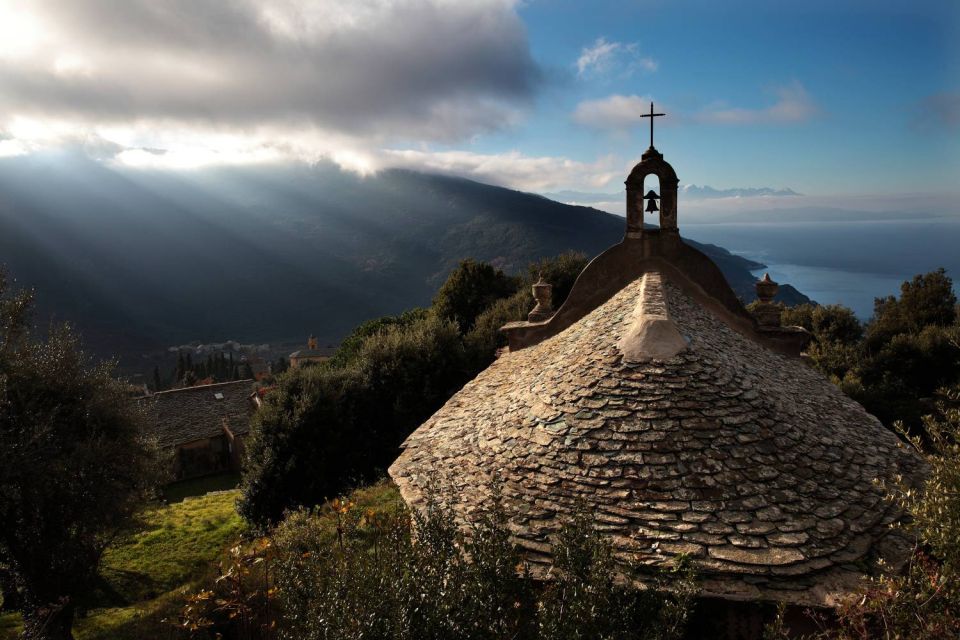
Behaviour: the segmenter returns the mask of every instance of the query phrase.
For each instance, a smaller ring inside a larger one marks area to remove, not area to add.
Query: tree
[[[109,363],[92,364],[80,347],[78,339],[67,326],[52,328],[47,339],[34,339],[29,328],[30,295],[10,293],[6,280],[0,273],[0,461],[0,564],[9,567],[23,600],[21,604],[26,638],[69,639],[76,605],[93,587],[100,557],[108,542],[137,504],[150,476],[150,452],[141,437],[139,414],[126,398],[124,385],[112,377]]]
[[[260,525],[277,522],[287,509],[319,504],[356,482],[374,477],[395,459],[400,442],[468,380],[463,347],[455,325],[428,315],[410,325],[393,325],[364,339],[347,367],[316,366],[295,368],[279,379],[277,387],[265,397],[264,405],[254,418],[243,478],[240,511],[249,520]]]
[[[542,276],[544,281],[552,285],[552,303],[554,308],[558,309],[566,299],[576,280],[588,263],[587,255],[581,252],[569,251],[555,257],[542,259],[528,266],[528,272],[531,284],[536,281]]]
[[[468,259],[462,261],[446,280],[437,293],[433,301],[433,310],[440,318],[455,322],[463,335],[471,329],[477,316],[497,300],[512,294],[517,290],[518,281],[488,264]]]
[[[942,267],[936,271],[918,275],[901,285],[901,295],[899,299],[892,296],[876,299],[874,317],[867,330],[867,348],[872,351],[880,348],[896,334],[915,333],[930,325],[945,327],[955,322],[957,299],[953,291],[953,283]]]

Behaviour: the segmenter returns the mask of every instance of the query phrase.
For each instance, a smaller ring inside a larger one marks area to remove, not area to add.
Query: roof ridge
[[[618,347],[623,356],[623,360],[628,363],[639,363],[653,360],[664,361],[668,360],[687,348],[687,341],[669,316],[663,282],[662,274],[658,271],[648,271],[642,277],[637,303],[631,316],[632,322],[618,343]]]
[[[243,383],[251,383],[255,380],[251,378],[247,379],[202,385],[193,386],[154,392],[151,396],[144,396],[149,397],[160,395],[165,395],[189,391],[194,391]]]

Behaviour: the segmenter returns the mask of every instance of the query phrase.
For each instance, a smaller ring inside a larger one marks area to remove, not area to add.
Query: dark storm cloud
[[[78,119],[91,123],[169,120],[236,128],[263,125],[310,125],[351,135],[447,140],[501,127],[533,98],[542,74],[530,55],[525,29],[507,0],[417,0],[333,2],[188,0],[74,0],[70,2],[39,0],[27,5],[44,28],[44,45],[25,57],[0,59],[0,109],[21,115]]]

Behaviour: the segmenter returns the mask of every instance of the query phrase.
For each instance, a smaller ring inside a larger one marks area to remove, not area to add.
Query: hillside
[[[591,208],[566,205],[538,196],[452,177],[395,170],[363,178],[328,165],[237,168],[174,172],[116,169],[70,154],[50,154],[0,160],[0,259],[21,285],[37,289],[39,315],[74,322],[96,352],[120,354],[128,365],[144,352],[191,341],[299,342],[312,331],[324,342],[335,342],[360,321],[427,303],[457,261],[470,256],[516,273],[533,260],[574,248],[592,256],[621,239],[623,219]],[[752,299],[753,263],[713,246],[701,246],[718,263],[739,295]],[[789,287],[783,287],[788,301],[804,299]]]

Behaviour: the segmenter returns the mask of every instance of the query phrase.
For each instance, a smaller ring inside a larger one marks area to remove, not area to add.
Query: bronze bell
[[[659,211],[656,201],[659,197],[657,193],[651,188],[643,198],[649,201],[645,210],[645,211],[649,213]]]

